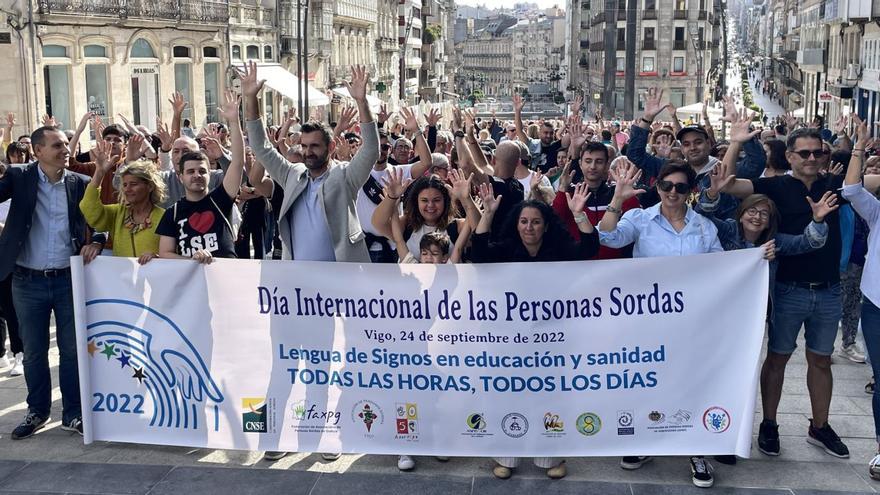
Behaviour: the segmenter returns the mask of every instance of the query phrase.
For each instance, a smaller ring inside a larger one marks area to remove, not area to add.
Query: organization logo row
[[[655,433],[687,432],[699,424],[711,433],[725,433],[731,425],[731,416],[725,408],[718,406],[710,406],[697,415],[693,411],[682,409],[667,412],[659,410],[636,414],[634,410],[618,410],[609,429],[608,418],[593,412],[584,412],[574,418],[574,428],[579,434],[589,437],[602,433],[623,436],[635,435],[637,430]],[[298,433],[337,433],[347,424],[352,424],[367,436],[373,436],[387,420],[385,410],[376,402],[364,399],[356,402],[345,414],[302,400],[292,403],[284,414],[284,421]],[[547,411],[537,422],[537,428],[527,415],[517,412],[510,412],[491,418],[481,412],[470,412],[463,420],[461,435],[476,437],[486,437],[501,433],[512,438],[522,438],[532,431],[549,438],[565,436],[569,431],[567,420],[558,414]],[[273,400],[264,398],[243,398],[242,403],[242,428],[245,433],[265,433],[276,430]],[[394,403],[393,418],[396,439],[417,441],[422,427],[417,403]]]

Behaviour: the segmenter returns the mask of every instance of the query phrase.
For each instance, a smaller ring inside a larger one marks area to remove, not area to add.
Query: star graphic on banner
[[[143,368],[132,368],[134,369],[134,373],[131,377],[138,380],[139,384],[143,385],[143,381],[146,376],[144,373]]]
[[[87,350],[91,357],[94,357],[94,354],[98,349],[97,345],[93,341],[89,341],[88,343]]]
[[[100,353],[106,355],[108,360],[112,359],[111,358],[116,356],[115,345],[116,344],[105,344],[103,349]]]
[[[131,367],[129,362],[131,356],[126,354],[125,351],[121,351],[121,353],[120,357],[115,358],[121,362],[121,366],[123,369],[126,365],[127,366]]]

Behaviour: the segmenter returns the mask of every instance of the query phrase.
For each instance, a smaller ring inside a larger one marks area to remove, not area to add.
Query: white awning
[[[295,102],[298,101],[298,78],[293,74],[279,65],[268,65],[260,64],[257,68],[257,78],[265,81],[266,86],[280,93]],[[308,100],[310,106],[324,106],[329,104],[330,100],[326,95],[303,80],[304,88],[308,88]]]
[[[371,110],[375,112],[379,112],[381,105],[385,103],[380,99],[371,95],[367,95],[367,100]],[[332,88],[332,92],[333,92],[343,98],[352,99],[352,98],[347,88],[343,87]]]

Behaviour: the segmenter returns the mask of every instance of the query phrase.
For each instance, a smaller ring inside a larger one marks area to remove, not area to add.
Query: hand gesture
[[[798,118],[794,117],[792,112],[786,112],[783,119],[787,129],[786,129],[789,133],[794,130],[798,123]]]
[[[103,131],[105,130],[106,126],[100,117],[96,115],[94,121],[95,130],[95,134],[98,138],[99,137],[103,136]]]
[[[614,196],[618,198],[623,202],[637,195],[645,192],[645,189],[634,189],[641,176],[642,171],[626,158],[614,169],[609,169],[609,175],[616,184],[615,189]]]
[[[662,111],[665,106],[662,102],[663,96],[663,89],[657,87],[653,87],[648,89],[647,93],[645,95],[645,103],[644,118],[647,120],[653,120]]]
[[[458,108],[453,108],[453,112],[452,129],[453,133],[463,129],[463,120],[462,111]]]
[[[145,139],[141,134],[131,134],[126,147],[125,163],[129,163],[140,159],[143,155],[142,151]]]
[[[736,178],[735,175],[729,175],[721,164],[717,164],[710,173],[710,186],[707,191],[712,199],[717,198],[719,194],[725,190]]]
[[[205,137],[201,139],[204,148],[204,152],[206,156],[213,161],[217,161],[224,155],[222,147],[217,139],[213,137]]]
[[[518,114],[521,113],[524,107],[524,101],[521,95],[519,94],[514,94],[513,97],[513,102],[514,112]]]
[[[856,114],[852,114],[852,118],[855,129],[856,142],[854,148],[863,150],[867,149],[871,139],[866,122],[862,121],[860,117]]]
[[[586,127],[581,120],[579,116],[578,118],[572,120],[569,126],[570,138],[570,147],[580,150],[586,141],[587,139],[586,132]]]
[[[834,131],[836,135],[845,135],[846,133],[847,116],[841,115],[835,122],[834,127]]]
[[[818,202],[814,202],[808,195],[806,198],[813,212],[813,220],[818,223],[823,222],[827,215],[839,208],[838,197],[836,193],[832,191],[826,191]]]
[[[257,64],[253,61],[249,61],[244,67],[243,71],[236,69],[238,76],[241,81],[242,88],[242,92],[245,97],[257,97],[263,88],[266,80],[258,80],[257,75]]]
[[[832,162],[827,170],[827,174],[834,175],[840,175],[844,172],[845,168],[843,164],[839,162]]]
[[[428,125],[432,127],[436,127],[438,121],[440,120],[441,116],[440,111],[432,107],[427,114],[424,115],[425,121],[426,119]]]
[[[577,95],[571,105],[571,115],[577,115],[580,119],[581,110],[583,103],[583,96]]]
[[[379,123],[384,123],[389,119],[390,115],[387,110],[387,106],[383,103],[380,108],[380,110],[377,117]]]
[[[730,141],[733,142],[745,143],[751,140],[756,136],[760,134],[760,129],[749,130],[755,114],[744,108],[738,112],[736,111],[728,115],[729,121],[731,122],[730,131]]]
[[[169,101],[175,115],[182,115],[183,112],[188,105],[188,102],[186,102],[182,93],[180,92],[173,92]]]
[[[221,138],[218,123],[210,123],[203,128],[203,133],[204,137],[215,139],[219,141]]]
[[[591,194],[588,188],[588,184],[585,182],[578,183],[580,184],[575,185],[573,193],[565,192],[568,207],[572,214],[576,215],[583,212],[587,201]]]
[[[48,114],[44,114],[42,118],[42,124],[43,126],[52,127],[59,127],[60,125],[53,116],[49,116]]]
[[[102,139],[97,139],[95,145],[90,151],[91,156],[99,169],[105,174],[109,172],[112,167],[112,163],[110,155],[113,144],[106,142]]]
[[[761,247],[764,252],[763,256],[765,260],[772,261],[776,258],[776,251],[775,240],[771,239],[765,243]]]
[[[78,132],[84,131],[86,127],[89,123],[95,116],[95,112],[86,112],[82,117],[79,123],[77,128]]]
[[[410,132],[418,133],[420,130],[420,126],[416,116],[415,112],[407,107],[401,107],[400,112],[399,112],[401,116],[404,120],[404,125],[406,130]]]
[[[8,112],[6,118],[6,123],[8,128],[13,128],[17,122],[15,116],[16,115],[12,112]]]
[[[472,173],[467,177],[465,177],[463,172],[457,169],[450,170],[448,175],[451,185],[446,186],[453,198],[463,202],[467,200],[470,196],[471,187],[470,186],[473,173]]]
[[[350,144],[347,139],[341,136],[336,136],[334,140],[336,144],[335,149],[336,159],[340,161],[350,161],[352,156],[351,148]]]
[[[672,148],[672,140],[671,136],[664,134],[657,136],[654,145],[654,152],[656,157],[663,158],[667,158],[670,156]]]
[[[400,200],[407,187],[412,181],[411,179],[403,180],[404,171],[400,168],[396,167],[389,170],[386,178],[383,179],[384,185],[383,193],[386,199]]]
[[[481,183],[479,187],[479,197],[483,206],[483,213],[485,214],[494,215],[497,211],[501,201],[502,197],[500,194],[497,198],[494,194],[492,185],[489,183]]]
[[[676,117],[677,107],[676,107],[670,102],[665,105],[664,109],[668,112],[671,118],[675,119]],[[705,104],[704,106],[704,112],[705,110]]]
[[[350,94],[355,101],[362,102],[366,100],[366,94],[369,76],[364,66],[360,65],[355,65],[351,67],[352,79],[351,83],[347,82],[344,83]]]
[[[466,128],[466,132],[476,135],[477,133],[475,115],[474,109],[471,108],[463,110],[463,114],[465,121]]]
[[[358,113],[356,107],[352,106],[347,106],[342,108],[340,115],[334,130],[334,135],[340,136],[355,125],[358,117]]]
[[[572,181],[576,172],[575,170],[571,170],[572,161],[570,160],[566,164],[562,170],[559,181],[558,186],[558,191],[568,191],[571,185],[571,181]]]
[[[223,101],[218,109],[220,115],[230,123],[238,124],[239,120],[239,110],[241,101],[241,97],[231,90],[225,90]]]
[[[532,174],[530,180],[530,190],[533,190],[540,186],[545,176],[540,170],[535,170]]]

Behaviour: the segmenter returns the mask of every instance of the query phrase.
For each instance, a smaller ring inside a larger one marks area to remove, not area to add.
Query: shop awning
[[[257,78],[265,80],[268,87],[280,93],[284,96],[294,101],[298,101],[298,78],[293,74],[279,65],[260,64],[257,68]],[[312,86],[307,81],[303,80],[304,88],[308,90],[308,101],[310,106],[323,106],[330,104],[330,99],[323,93]]]
[[[377,112],[381,109],[381,105],[385,103],[380,99],[371,95],[367,95],[367,100],[371,110]],[[331,88],[331,91],[341,97],[348,99],[352,98],[347,88],[343,87]]]

